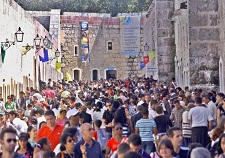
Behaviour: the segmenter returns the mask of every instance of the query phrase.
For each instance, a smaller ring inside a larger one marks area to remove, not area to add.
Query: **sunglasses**
[[[5,140],[9,143],[13,141],[15,144],[17,141],[17,139],[13,139],[9,138],[10,139]]]
[[[72,143],[70,142],[75,142],[75,140],[74,139],[70,139],[66,142]]]
[[[118,128],[115,129],[117,130],[122,130],[124,128],[120,127]]]

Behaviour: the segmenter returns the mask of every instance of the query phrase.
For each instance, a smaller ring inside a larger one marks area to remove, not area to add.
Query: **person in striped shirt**
[[[153,134],[154,134],[156,139],[158,131],[157,130],[155,121],[152,119],[150,119],[148,115],[149,115],[148,108],[143,108],[142,112],[143,118],[137,121],[135,127],[135,133],[139,134],[141,138],[142,142],[142,148],[145,152],[149,154],[155,150],[154,145],[154,139]]]

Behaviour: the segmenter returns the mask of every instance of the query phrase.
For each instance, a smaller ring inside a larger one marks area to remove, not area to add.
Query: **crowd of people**
[[[64,80],[55,82],[50,79],[38,88],[28,87],[25,92],[20,92],[18,97],[12,94],[7,97],[7,101],[4,102],[0,95],[0,137],[1,151],[0,158],[91,158],[221,158],[225,157],[225,94],[214,91],[207,92],[200,89],[191,89],[187,86],[183,89],[177,86],[174,77],[170,83],[165,83],[159,84],[152,76],[147,78],[141,77],[135,77],[131,79],[121,80],[112,79],[108,80],[102,79],[93,82],[87,81],[72,81],[68,82]]]

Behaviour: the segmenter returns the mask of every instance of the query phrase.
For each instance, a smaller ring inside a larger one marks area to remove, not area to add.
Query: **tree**
[[[147,11],[150,5],[152,0],[54,0],[54,2],[49,0],[15,0],[18,4],[22,6],[25,10],[36,11],[48,11],[52,9],[61,9],[61,12],[86,12],[105,13],[109,13],[113,16],[115,16],[119,13],[141,12]]]

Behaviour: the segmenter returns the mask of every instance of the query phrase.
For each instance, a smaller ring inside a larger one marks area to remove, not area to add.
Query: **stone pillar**
[[[201,88],[210,88],[210,86],[219,85],[219,76],[218,72],[219,68],[219,51],[220,35],[219,26],[218,19],[219,21],[218,10],[218,0],[198,0],[196,4],[196,0],[188,0],[189,18],[189,42],[190,78],[190,85],[193,87],[201,86]]]
[[[174,52],[174,27],[172,22],[172,18],[174,9],[174,4],[173,0],[159,0],[161,1],[156,0],[156,8],[155,6],[156,12],[156,27],[157,31],[156,36],[156,51],[157,55],[156,60],[158,62],[157,67],[158,65],[158,76],[159,82],[166,82],[164,81],[170,82],[175,73],[174,71],[175,71],[173,66],[175,53]]]

